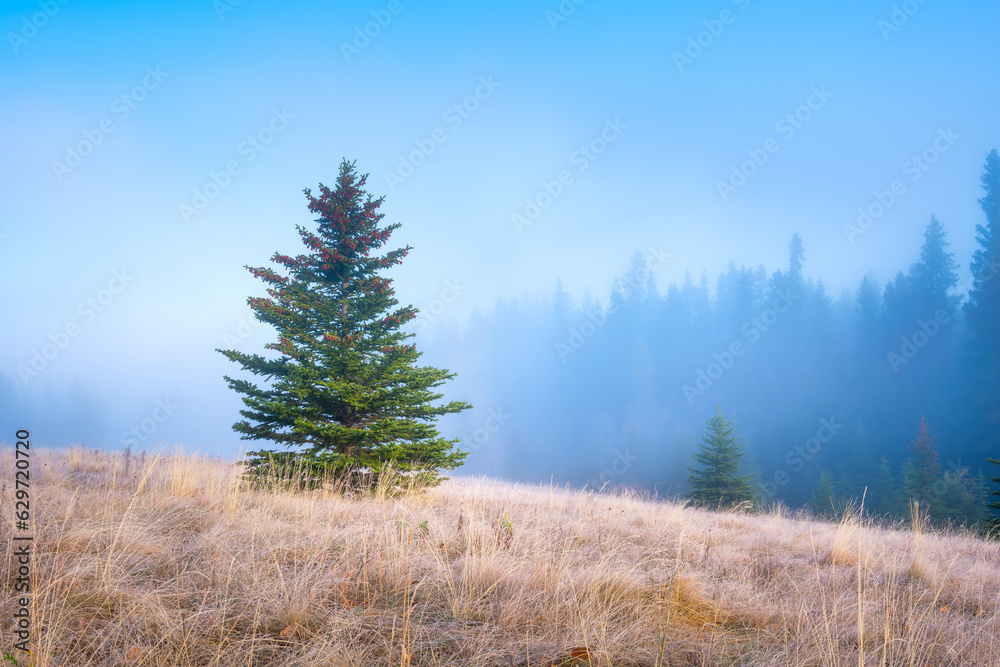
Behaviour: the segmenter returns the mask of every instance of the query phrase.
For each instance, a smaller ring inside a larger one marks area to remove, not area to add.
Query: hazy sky
[[[456,281],[461,293],[438,320],[463,319],[475,308],[489,309],[497,299],[549,293],[559,277],[576,299],[588,288],[602,299],[635,250],[661,248],[672,257],[656,274],[660,287],[706,269],[712,282],[729,260],[774,270],[786,264],[788,238],[798,231],[806,245],[806,274],[823,278],[832,294],[854,287],[867,270],[883,281],[914,260],[931,213],[943,221],[965,278],[976,224],[981,222],[979,178],[987,151],[1000,146],[999,4],[992,2],[925,0],[818,3],[749,0],[673,3],[584,1],[267,3],[257,0],[144,2],[10,1],[0,2],[0,136],[0,266],[3,352],[0,365],[11,391],[33,407],[30,425],[44,441],[46,425],[66,409],[74,385],[94,402],[93,420],[111,448],[135,425],[158,423],[155,438],[215,452],[241,446],[230,428],[241,404],[220,377],[237,370],[213,349],[233,343],[255,350],[270,339],[267,330],[240,330],[248,296],[263,289],[242,267],[265,265],[273,252],[299,252],[294,225],[311,223],[302,189],[334,181],[341,158],[356,160],[373,194],[385,194],[387,221],[404,224],[392,240],[415,248],[394,274],[399,299],[424,310]],[[862,208],[885,206],[861,235],[844,232]],[[48,357],[38,373],[23,373],[48,343]]]

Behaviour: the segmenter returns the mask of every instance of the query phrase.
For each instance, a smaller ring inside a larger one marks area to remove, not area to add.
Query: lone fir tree
[[[688,477],[692,490],[687,496],[697,504],[709,506],[731,506],[754,501],[756,494],[750,482],[750,476],[737,476],[743,453],[732,425],[722,414],[721,407],[717,405],[717,414],[706,422],[707,430],[693,456],[700,468],[692,468]]]
[[[363,189],[367,176],[357,176],[353,163],[343,161],[334,190],[320,184],[318,198],[307,188],[308,210],[318,216],[316,231],[296,226],[307,252],[293,257],[275,252],[271,261],[285,269],[280,273],[271,268],[245,268],[268,285],[268,297],[252,297],[247,300],[257,319],[273,327],[278,339],[265,347],[279,354],[272,359],[235,350],[217,350],[246,370],[268,382],[266,386],[225,376],[230,387],[244,396],[243,419],[232,427],[246,440],[269,440],[297,451],[275,452],[268,449],[249,453],[247,463],[252,470],[262,471],[270,461],[295,462],[313,473],[323,469],[335,474],[366,469],[374,473],[367,478],[374,483],[379,470],[388,462],[404,471],[433,471],[456,468],[467,454],[453,449],[459,441],[442,438],[433,424],[438,417],[472,407],[460,400],[435,405],[442,395],[434,390],[455,375],[445,370],[416,365],[420,354],[401,328],[418,313],[412,306],[400,307],[390,280],[378,274],[403,260],[411,246],[380,252],[399,223],[380,226],[382,197],[376,199]]]

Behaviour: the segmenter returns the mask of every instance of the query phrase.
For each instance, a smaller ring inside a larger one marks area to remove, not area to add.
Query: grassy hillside
[[[594,493],[457,478],[427,492],[403,497],[343,497],[323,490],[299,495],[246,490],[233,464],[181,455],[126,462],[122,457],[75,450],[32,453],[35,544],[33,626],[36,665],[280,665],[284,667],[315,665],[617,665],[924,665],[1000,665],[1000,545],[961,534],[930,534],[880,528],[850,518],[835,526],[785,514],[750,515],[714,513],[625,494]],[[3,545],[0,649],[13,645],[16,565],[12,556],[14,454],[6,447],[0,461],[6,485],[2,500]]]

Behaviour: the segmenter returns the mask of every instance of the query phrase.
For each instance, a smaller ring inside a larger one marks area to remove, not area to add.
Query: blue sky
[[[785,265],[788,237],[798,231],[807,246],[807,274],[823,278],[832,293],[853,288],[867,270],[883,281],[915,259],[929,215],[942,219],[964,273],[973,249],[981,168],[987,151],[1000,146],[998,4],[983,2],[650,2],[358,2],[89,2],[0,2],[0,136],[2,351],[0,369],[17,395],[29,403],[41,438],[76,383],[101,407],[99,425],[84,430],[116,447],[118,435],[153,414],[165,397],[181,407],[157,426],[157,438],[215,452],[240,445],[230,430],[240,404],[220,379],[231,367],[213,350],[238,333],[248,296],[262,291],[242,265],[264,265],[274,251],[296,252],[295,225],[310,223],[301,189],[333,181],[340,158],[356,159],[374,194],[386,194],[386,219],[403,223],[393,240],[415,248],[394,274],[399,300],[425,309],[455,279],[465,287],[440,321],[490,308],[497,299],[549,293],[560,278],[577,299],[587,287],[602,299],[635,250],[662,248],[672,257],[656,274],[660,286],[706,270],[712,280],[729,260],[774,270]],[[905,188],[863,234],[850,240],[843,229],[898,179]],[[73,325],[77,331],[39,373],[25,379],[18,369]],[[725,200],[718,189],[747,159],[767,157]],[[526,200],[549,203],[530,224],[517,228],[511,217],[531,209]],[[563,171],[571,177],[550,202],[544,194]],[[258,329],[239,343],[255,350],[268,340]],[[213,195],[197,214],[183,215],[207,189]],[[421,163],[400,182],[400,160]],[[911,158],[926,153],[935,161],[915,169]]]

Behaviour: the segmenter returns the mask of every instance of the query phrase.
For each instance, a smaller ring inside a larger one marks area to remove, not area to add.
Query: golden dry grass
[[[457,478],[429,491],[402,497],[344,497],[325,491],[294,494],[249,490],[233,464],[179,453],[132,464],[126,477],[121,456],[75,450],[32,454],[35,548],[33,567],[34,664],[40,667],[71,665],[444,666],[643,665],[988,666],[1000,665],[1000,546],[961,533],[935,534],[880,528],[849,514],[838,526],[780,512],[762,515],[715,513],[626,494],[598,493]],[[2,501],[3,560],[0,632],[5,650],[13,644],[12,500],[9,480]],[[13,479],[13,456],[8,449],[0,458],[4,481]]]

